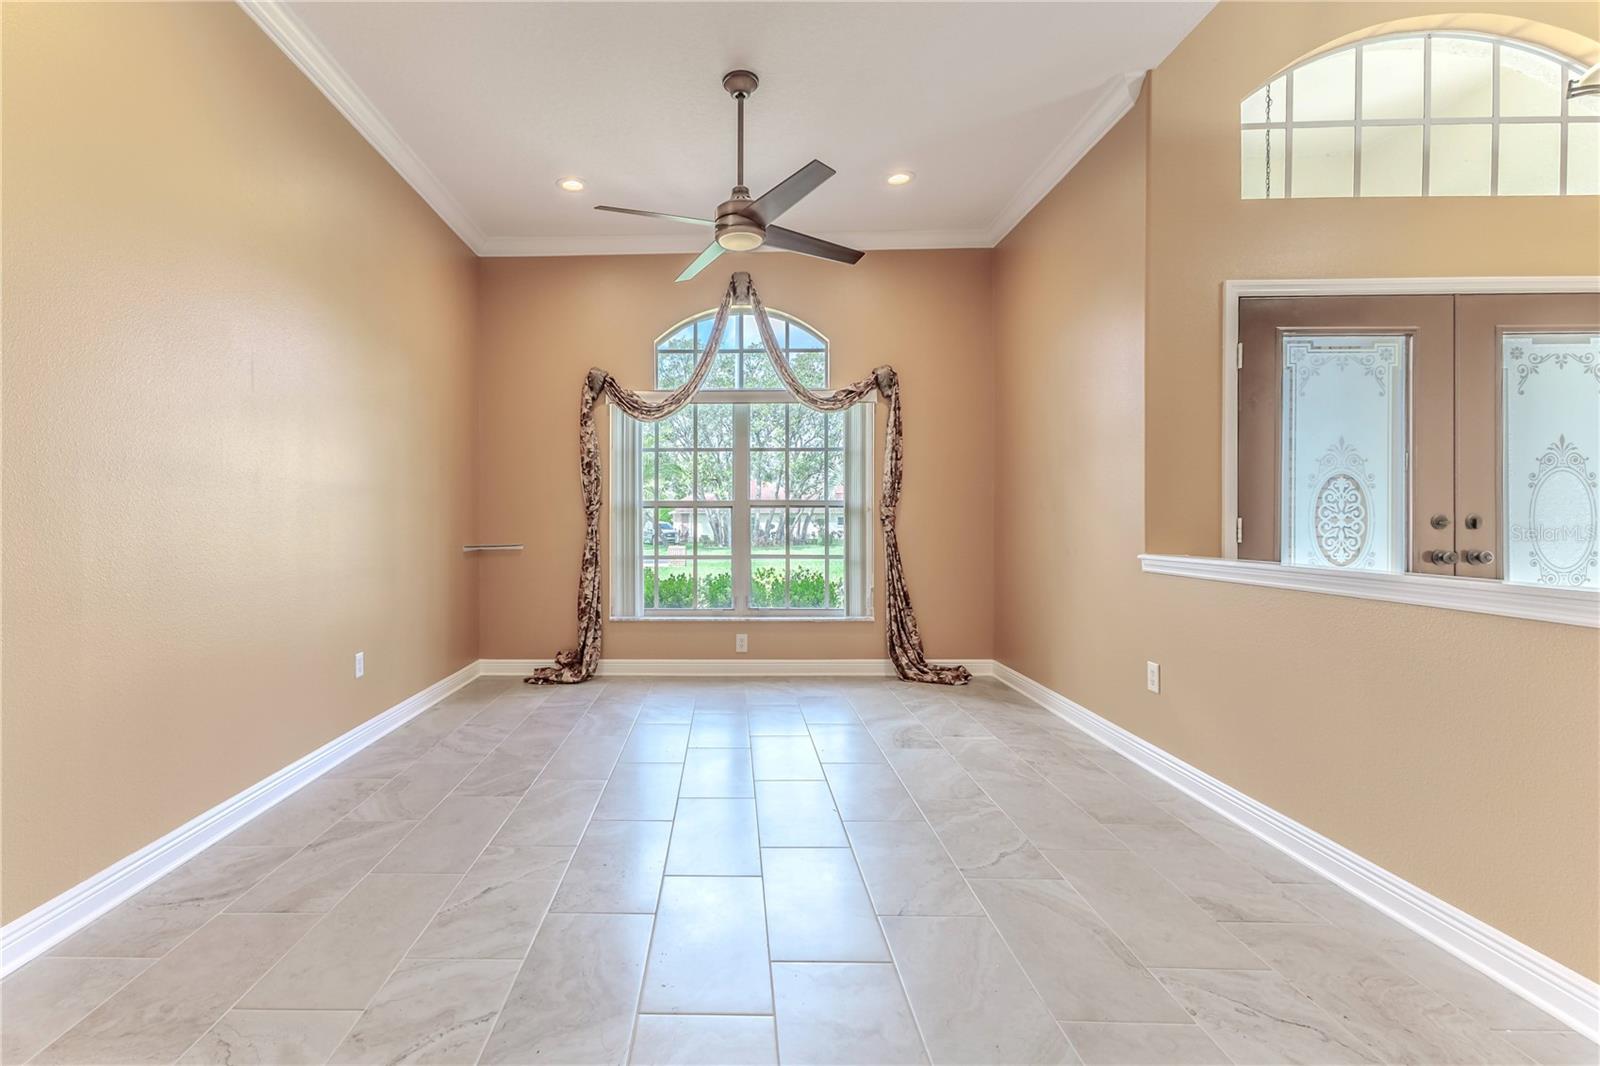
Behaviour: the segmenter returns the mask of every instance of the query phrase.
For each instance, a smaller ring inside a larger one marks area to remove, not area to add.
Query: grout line
[[[234,1001],[228,1008],[221,1012],[209,1027],[176,1058],[180,1059],[202,1041],[208,1035],[213,1031],[218,1023],[231,1011],[237,1008],[237,1004],[243,1001],[256,986],[296,947],[311,935],[312,932],[321,925],[334,910],[339,906],[365,882],[382,864],[385,860],[411,836],[422,823],[430,815],[447,799],[455,793],[455,788],[459,788],[460,782],[458,782],[456,786],[446,793],[432,806],[418,818],[413,823],[412,830],[398,839],[391,848],[378,858],[374,865],[370,868],[336,901],[315,921],[309,925],[304,933],[298,938],[281,954],[268,966],[262,972],[255,981],[251,982],[250,986],[238,997]],[[432,751],[449,736],[453,734],[456,730],[474,720],[482,714],[489,710],[494,704],[514,690],[508,688],[503,691],[491,697],[477,712],[461,722],[457,724],[448,731],[439,736],[434,745],[424,750],[421,754],[398,773],[388,779],[384,787],[386,788],[396,780],[418,765],[427,754]],[[385,978],[383,982],[379,984],[377,991],[374,992],[373,997],[377,995],[392,977],[394,973],[405,960],[406,954],[402,953],[400,960]],[[360,1022],[361,1018],[370,1007],[372,1001],[370,998],[367,1005],[361,1009],[360,1013],[352,1023],[351,1027],[341,1038],[341,1043]],[[416,941],[436,917],[439,909],[442,909],[443,903],[441,900],[440,908],[436,908],[434,915],[429,918],[428,922],[423,925],[417,936],[406,949],[408,953],[410,948],[415,945]],[[441,700],[417,715],[412,721],[421,721],[425,715],[437,709],[444,700]],[[360,805],[359,803],[343,816],[328,827],[328,830],[324,830],[325,833],[349,817],[350,815]],[[465,781],[477,767],[481,765],[490,756],[487,754],[473,764],[473,770],[469,770],[467,774],[463,776],[462,781]],[[460,885],[461,881],[466,876],[464,872],[457,880],[456,884],[444,898],[448,899]],[[301,851],[315,842],[314,840],[303,847]],[[370,795],[375,795],[384,789],[380,789],[375,791]],[[496,749],[492,749],[489,754],[493,754],[493,750],[499,749],[497,744]],[[295,855],[301,854],[298,850]],[[529,716],[533,713],[530,709]],[[364,798],[361,802],[366,802]],[[315,839],[320,839],[320,835]],[[514,810],[515,806],[511,809]]]

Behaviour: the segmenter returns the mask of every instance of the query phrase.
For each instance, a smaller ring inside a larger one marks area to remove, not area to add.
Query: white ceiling
[[[1210,9],[1211,3],[660,3],[367,3],[240,0],[245,8],[476,252],[489,256],[696,250],[705,243],[704,230],[592,211],[597,202],[709,217],[734,182],[734,104],[719,86],[723,72],[743,66],[759,73],[761,86],[747,105],[747,184],[756,196],[815,156],[839,173],[784,217],[783,225],[865,248],[992,246],[1039,200],[1131,105],[1141,73],[1158,64]],[[555,182],[576,174],[589,184],[581,195],[561,192]],[[911,185],[891,189],[883,179],[898,168],[917,174]]]

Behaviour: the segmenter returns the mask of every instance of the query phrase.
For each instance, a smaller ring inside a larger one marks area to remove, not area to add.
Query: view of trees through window
[[[846,431],[851,414],[818,412],[792,401],[771,366],[751,315],[736,315],[729,320],[714,368],[696,400],[667,420],[640,426],[641,524],[639,547],[642,607],[646,611],[790,610],[816,613],[846,610],[848,596]],[[707,314],[673,329],[657,346],[657,388],[670,389],[688,380],[696,356],[709,337],[711,317]],[[822,337],[786,316],[770,314],[784,356],[805,384],[822,389],[827,385],[827,347]],[[737,389],[743,402],[716,402],[714,392]]]

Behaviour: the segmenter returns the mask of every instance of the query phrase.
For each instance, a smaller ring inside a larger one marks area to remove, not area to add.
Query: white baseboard
[[[793,677],[816,676],[872,677],[894,676],[894,668],[888,659],[603,659],[596,675],[600,677]],[[551,660],[480,659],[483,674],[487,676],[520,676],[540,667],[553,665]],[[994,661],[985,659],[949,659],[964,664],[976,676],[993,676]]]
[[[304,786],[480,675],[479,663],[474,661],[198,816],[159,839],[0,928],[0,977],[14,970]]]
[[[1002,663],[994,663],[994,676],[1102,743],[1378,909],[1593,1040],[1600,1040],[1600,985],[1283,814],[1254,799]]]

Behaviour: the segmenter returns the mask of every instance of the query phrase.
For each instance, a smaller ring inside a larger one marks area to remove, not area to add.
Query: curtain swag
[[[965,667],[934,665],[927,662],[913,610],[896,536],[897,514],[901,492],[903,457],[901,401],[896,372],[889,365],[877,367],[869,377],[831,392],[813,392],[799,381],[783,357],[765,309],[747,272],[734,273],[718,308],[707,343],[687,382],[656,403],[619,384],[605,369],[591,368],[585,381],[579,409],[580,468],[586,527],[578,593],[578,645],[557,655],[554,666],[538,669],[524,681],[531,684],[567,684],[585,681],[595,674],[601,655],[603,614],[599,530],[602,487],[594,408],[603,394],[632,418],[651,423],[669,417],[687,404],[706,379],[714,360],[733,304],[749,303],[770,361],[788,391],[809,408],[826,412],[845,410],[876,390],[889,406],[879,510],[886,560],[887,652],[902,680],[948,685],[966,684],[971,675]]]

